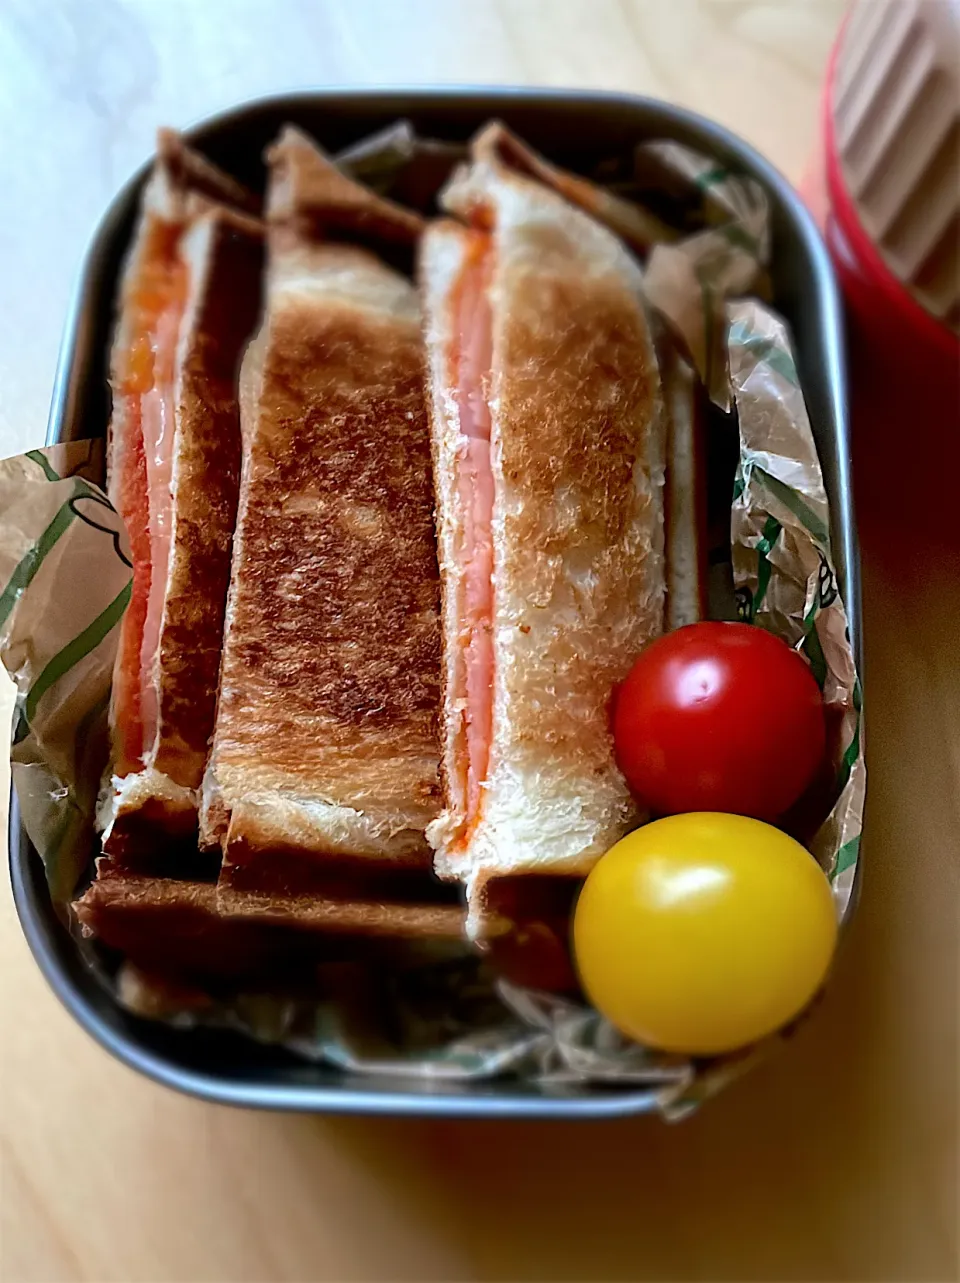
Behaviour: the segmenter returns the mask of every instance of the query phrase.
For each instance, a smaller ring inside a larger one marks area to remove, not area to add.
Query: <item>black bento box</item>
[[[666,138],[682,142],[761,182],[771,201],[773,303],[792,327],[799,371],[831,505],[833,549],[855,652],[860,660],[861,628],[858,554],[852,506],[849,433],[840,300],[828,254],[811,217],[788,182],[754,150],[718,124],[671,105],[638,97],[582,92],[505,89],[322,91],[258,100],[227,111],[186,131],[186,137],[219,165],[252,187],[262,185],[261,153],[285,122],[297,123],[332,153],[403,116],[425,135],[463,142],[487,119],[497,116],[549,158],[578,167],[647,139]],[[132,1016],[120,1009],[88,968],[51,906],[42,866],[23,829],[13,795],[9,826],[11,878],[20,921],[36,960],[58,997],[83,1027],[120,1060],[165,1084],[219,1103],[298,1111],[486,1117],[597,1118],[642,1113],[655,1103],[650,1089],[592,1087],[558,1097],[511,1079],[484,1084],[381,1080],[315,1065],[225,1031],[176,1029]],[[116,287],[147,167],[124,187],[105,213],[89,249],[64,334],[48,426],[47,444],[103,434],[109,413],[106,366]]]

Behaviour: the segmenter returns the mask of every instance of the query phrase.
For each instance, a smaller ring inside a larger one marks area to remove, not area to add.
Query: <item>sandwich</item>
[[[243,359],[240,381],[243,462],[214,733],[202,790],[200,842],[221,853],[220,902],[238,913],[254,912],[308,882],[319,896],[328,878],[375,876],[383,868],[425,872],[431,861],[424,830],[439,810],[437,716],[439,700],[439,592],[418,296],[410,279],[385,264],[378,251],[410,257],[423,220],[349,181],[301,132],[288,127],[268,153],[268,255],[263,322]]]
[[[440,201],[453,218],[434,223],[423,236],[419,272],[424,303],[442,593],[443,683],[440,748],[445,807],[428,829],[439,874],[466,884],[474,933],[483,931],[484,886],[492,879],[525,874],[581,876],[640,816],[615,762],[609,722],[611,695],[646,642],[662,631],[664,619],[663,419],[656,356],[644,304],[641,267],[617,235],[600,221],[602,211],[582,185],[573,191],[514,161],[501,126],[492,126],[474,140],[471,162],[454,174]]]
[[[138,226],[123,276],[110,367],[113,402],[107,445],[107,490],[130,535],[132,596],[121,626],[110,708],[111,760],[99,817],[104,846],[117,860],[147,860],[181,836],[189,846],[196,831],[198,796],[214,714],[222,628],[239,481],[240,449],[236,377],[241,352],[256,322],[263,242],[252,196],[165,130],[159,136],[157,163],[144,190]]]

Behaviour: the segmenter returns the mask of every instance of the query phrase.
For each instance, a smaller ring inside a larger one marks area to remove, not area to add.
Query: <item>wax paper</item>
[[[648,300],[673,343],[687,405],[694,371],[715,407],[708,432],[736,434],[738,462],[729,477],[729,555],[720,569],[740,616],[781,636],[803,654],[820,684],[835,727],[825,806],[805,840],[829,877],[841,919],[851,904],[865,793],[860,689],[831,550],[828,502],[786,324],[765,302],[770,244],[767,199],[761,187],[672,142],[657,142],[604,162],[593,174],[622,198],[642,201],[670,233],[648,248],[644,265]],[[325,1001],[268,991],[210,995],[114,962],[77,934],[77,946],[120,1001],[137,1013],[187,1026],[200,1022],[236,1029],[350,1073],[417,1079],[485,1079],[520,1074],[547,1094],[574,1094],[587,1084],[653,1090],[664,1114],[681,1117],[784,1036],[732,1056],[697,1062],[665,1055],[628,1041],[581,1001],[521,988],[496,977],[482,957],[426,954],[395,970],[344,963],[324,976]],[[0,463],[0,655],[18,688],[10,757],[23,823],[46,868],[52,900],[69,921],[69,901],[90,870],[95,846],[93,815],[105,753],[105,720],[120,617],[130,593],[130,563],[124,530],[102,491],[102,442],[87,442],[36,450]],[[406,121],[349,149],[340,163],[380,191],[430,212],[437,190],[464,153],[462,145],[418,139]]]

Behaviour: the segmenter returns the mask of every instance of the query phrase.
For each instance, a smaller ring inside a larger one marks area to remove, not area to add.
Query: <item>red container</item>
[[[852,10],[839,35],[830,60],[823,98],[820,153],[803,189],[821,225],[845,299],[857,478],[865,515],[885,504],[889,513],[909,511],[914,532],[928,538],[950,536],[956,527],[954,490],[960,464],[960,340],[954,328],[960,286],[954,241],[960,239],[960,177],[954,168],[960,133],[960,76],[948,81],[954,104],[944,93],[936,52],[956,15],[956,6],[936,4],[936,0],[862,0]]]

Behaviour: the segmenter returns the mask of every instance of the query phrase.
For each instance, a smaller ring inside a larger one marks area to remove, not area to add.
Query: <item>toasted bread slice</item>
[[[423,231],[424,221],[417,212],[380,197],[345,174],[320,151],[314,141],[294,126],[287,125],[269,151],[270,179],[268,197],[270,222],[275,226],[282,222],[295,228],[298,235],[308,240],[329,241],[344,236],[353,244],[362,243],[381,248],[389,244],[413,245]]]
[[[668,631],[697,622],[707,614],[706,454],[703,437],[703,396],[695,371],[667,334],[660,332],[656,338],[662,380],[666,428],[665,539],[666,592],[665,625]]]
[[[244,358],[241,379],[243,473],[226,620],[216,728],[202,794],[201,839],[222,849],[228,862],[249,862],[265,852],[340,860],[380,861],[426,867],[430,858],[423,831],[438,809],[439,595],[419,307],[413,285],[366,249],[317,238],[311,225],[322,218],[322,191],[333,189],[341,219],[346,181],[298,131],[287,130],[269,153],[269,260],[263,326]],[[353,185],[355,215],[368,234],[397,208],[366,193],[377,217],[363,221],[363,190]],[[394,218],[397,236],[412,234],[411,216],[400,210]]]
[[[255,922],[294,929],[304,929],[371,939],[418,940],[463,940],[465,935],[465,911],[460,905],[432,894],[434,889],[419,879],[412,879],[408,890],[400,891],[396,885],[346,881],[325,890],[292,889],[282,892],[273,887],[257,890],[241,890],[221,878],[217,895],[218,910],[233,921]]]
[[[408,900],[401,904],[379,900],[374,891],[365,897],[347,895],[342,887],[329,896],[263,895],[234,892],[225,905],[213,883],[144,876],[117,868],[112,860],[100,859],[97,878],[74,906],[85,935],[96,937],[143,969],[197,981],[249,979],[261,983],[276,979],[309,983],[312,964],[354,952],[361,946],[400,940],[456,942],[464,937],[464,911],[456,905]]]
[[[168,133],[163,133],[155,170],[144,192],[139,225],[123,279],[111,363],[113,406],[107,452],[107,489],[129,532],[133,565],[133,594],[122,624],[111,706],[112,772],[99,813],[106,850],[135,854],[124,832],[146,806],[156,827],[177,834],[196,828],[197,796],[213,724],[223,616],[240,471],[239,417],[235,381],[241,350],[256,321],[262,253],[261,225],[222,199],[250,204],[253,198]]]
[[[550,189],[607,226],[636,252],[644,253],[656,244],[677,240],[678,231],[635,202],[624,200],[605,188],[552,164],[514,134],[501,121],[492,121],[481,129],[471,144],[471,157],[479,166],[532,179]]]
[[[517,172],[488,150],[478,149],[443,194],[444,206],[473,225],[439,222],[424,235],[420,272],[425,305],[443,600],[444,670],[443,740],[444,812],[428,830],[440,874],[464,879],[475,907],[488,878],[521,873],[582,874],[637,820],[638,811],[614,760],[608,712],[614,689],[644,644],[663,629],[663,427],[659,378],[636,262],[610,230],[541,183]]]

